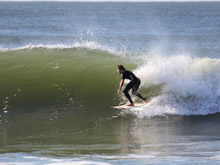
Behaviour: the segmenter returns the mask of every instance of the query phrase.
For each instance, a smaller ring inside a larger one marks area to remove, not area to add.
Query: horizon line
[[[0,0],[0,2],[220,2],[220,0]]]

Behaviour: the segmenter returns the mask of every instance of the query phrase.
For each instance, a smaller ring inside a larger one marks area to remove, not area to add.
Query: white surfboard
[[[134,103],[134,106],[128,106],[125,104],[126,105],[112,106],[112,108],[118,109],[122,109],[120,110],[125,109],[125,110],[128,109],[126,110],[132,109],[138,107],[140,107],[146,105],[146,103]]]

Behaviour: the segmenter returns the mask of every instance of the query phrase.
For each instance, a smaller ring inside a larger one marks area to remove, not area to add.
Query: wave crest
[[[11,48],[2,48],[1,47],[0,52],[13,51],[19,50],[32,49],[38,48],[53,49],[64,49],[79,48],[83,48],[91,50],[97,50],[104,51],[108,52],[112,54],[120,54],[123,52],[118,50],[112,47],[97,43],[98,42],[90,41],[84,41],[82,42],[76,42],[72,44],[40,44],[34,45],[36,44],[30,44],[23,46]]]

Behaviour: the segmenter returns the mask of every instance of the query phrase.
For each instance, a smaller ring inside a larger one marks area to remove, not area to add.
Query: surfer
[[[127,85],[123,91],[124,94],[127,98],[129,101],[131,103],[126,106],[134,106],[134,104],[128,92],[131,88],[132,90],[132,94],[143,100],[144,103],[146,103],[146,99],[142,97],[140,93],[137,92],[137,91],[139,87],[141,82],[139,78],[136,77],[132,72],[125,69],[123,65],[119,65],[118,64],[117,69],[118,74],[120,74],[122,78],[121,83],[120,81],[120,86],[118,90],[118,95],[119,95],[125,79],[129,79],[130,81]]]

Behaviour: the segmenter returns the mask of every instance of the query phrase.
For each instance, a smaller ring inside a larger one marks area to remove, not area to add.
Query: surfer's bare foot
[[[148,100],[143,100],[143,103],[146,103],[144,104],[148,103]]]
[[[134,106],[134,104],[128,104],[125,106]]]

